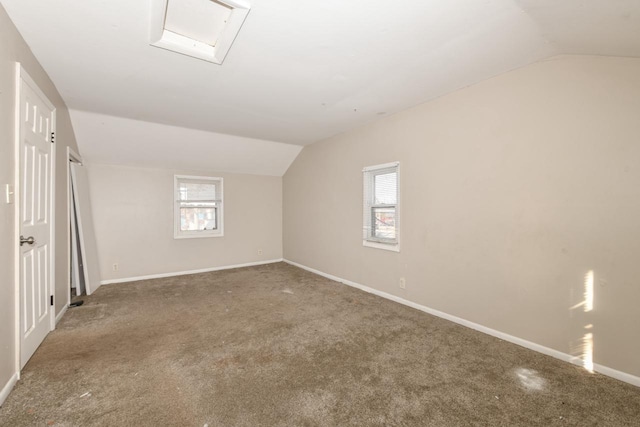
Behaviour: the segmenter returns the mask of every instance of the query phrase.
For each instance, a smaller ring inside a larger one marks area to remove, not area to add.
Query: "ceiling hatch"
[[[250,9],[250,5],[239,0],[152,0],[150,41],[151,45],[218,64],[222,64]]]

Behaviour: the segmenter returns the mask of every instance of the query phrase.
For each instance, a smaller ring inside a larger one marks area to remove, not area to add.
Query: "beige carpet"
[[[0,426],[474,426],[640,426],[640,388],[605,377],[412,309],[348,287],[281,263],[264,266],[101,287],[82,307],[71,309],[26,366],[22,378],[0,410]]]

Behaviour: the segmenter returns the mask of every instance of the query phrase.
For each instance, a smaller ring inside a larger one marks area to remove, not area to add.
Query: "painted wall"
[[[640,282],[637,269],[640,253],[640,59],[606,57],[560,56],[519,69],[305,148],[284,176],[284,256],[288,260],[401,297],[417,303],[571,355],[584,357],[583,340],[593,333],[594,362],[639,377]],[[401,253],[362,247],[362,167],[399,160],[401,164]],[[594,271],[594,310],[584,311],[585,276]],[[399,278],[406,277],[406,290],[399,289]]]
[[[277,259],[282,259],[282,177],[219,173],[202,171],[135,168],[131,167],[89,164],[88,168],[93,212],[102,280],[109,280],[202,269]],[[175,174],[222,177],[224,181],[224,237],[185,239],[173,239],[173,179]],[[118,271],[113,271],[114,263],[118,263]]]
[[[15,239],[15,204],[6,204],[5,199],[5,184],[15,185],[15,102],[16,90],[15,86],[16,70],[15,62],[19,62],[55,106],[57,113],[56,158],[56,187],[55,220],[56,242],[55,288],[56,314],[67,304],[68,282],[68,260],[67,255],[68,239],[66,219],[67,212],[66,155],[67,145],[77,150],[76,141],[66,105],[48,76],[37,61],[7,15],[4,9],[0,5],[0,183],[1,187],[0,210],[0,390],[16,371],[15,304],[16,293],[14,276],[15,254],[17,243]]]

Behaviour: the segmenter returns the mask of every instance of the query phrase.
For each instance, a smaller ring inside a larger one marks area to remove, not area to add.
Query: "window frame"
[[[174,175],[173,207],[174,213],[174,239],[202,238],[219,237],[224,236],[224,202],[223,181],[222,177],[203,176],[181,175]],[[211,230],[197,230],[185,231],[181,230],[181,212],[180,214],[181,202],[185,201],[180,199],[179,185],[182,180],[200,181],[204,184],[210,184],[212,183],[216,185],[216,228]]]
[[[400,252],[400,161],[365,167],[362,171],[363,175],[363,246],[368,247],[387,250],[396,252]],[[396,173],[396,204],[374,204],[375,190],[375,176],[389,173],[392,171]],[[372,236],[374,225],[375,209],[383,209],[386,208],[391,208],[395,209],[395,239],[386,239]]]

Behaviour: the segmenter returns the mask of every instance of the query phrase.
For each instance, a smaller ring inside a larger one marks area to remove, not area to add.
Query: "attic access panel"
[[[222,64],[250,9],[250,5],[239,0],[153,0],[152,4],[150,40],[151,45],[218,64]]]

